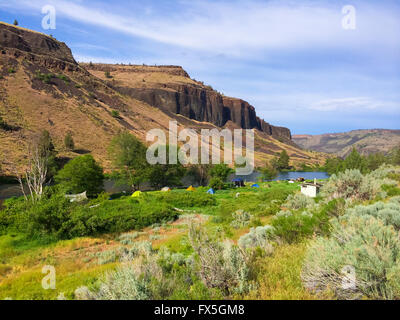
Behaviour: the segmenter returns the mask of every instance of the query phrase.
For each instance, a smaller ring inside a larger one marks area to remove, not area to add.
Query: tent
[[[253,188],[259,188],[261,187],[257,184],[253,184],[252,187]]]
[[[165,187],[160,190],[163,192],[168,192],[172,190],[168,187]]]
[[[212,188],[211,188],[206,192],[209,194],[210,194],[214,195],[215,193],[214,189]]]
[[[191,186],[185,190],[189,191],[195,191],[196,189],[192,186]]]
[[[79,202],[84,201],[88,199],[87,197],[87,193],[86,191],[80,194],[69,195],[65,195],[65,198],[69,199],[71,203],[74,202]]]
[[[143,194],[142,193],[141,191],[137,191],[133,193],[132,196],[134,198],[139,197]]]
[[[233,184],[237,187],[244,187],[245,185],[243,179],[240,178],[236,178],[232,180]]]

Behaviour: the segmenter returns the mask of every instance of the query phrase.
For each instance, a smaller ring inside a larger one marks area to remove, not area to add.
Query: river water
[[[306,172],[297,171],[293,172],[282,172],[272,181],[285,180],[295,180],[299,178],[303,178],[307,180],[320,179],[327,179],[329,178],[329,174],[325,172]],[[254,171],[251,175],[245,176],[234,175],[230,176],[231,180],[235,178],[241,178],[245,181],[248,182],[257,182],[262,177],[262,173],[258,172],[259,171]]]

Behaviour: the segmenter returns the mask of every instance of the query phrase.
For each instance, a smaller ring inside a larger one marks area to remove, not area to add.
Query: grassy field
[[[61,294],[68,299],[72,299],[74,290],[83,285],[90,286],[103,277],[106,272],[114,269],[118,264],[118,252],[124,245],[119,239],[120,234],[109,234],[96,237],[89,237],[58,241],[50,239],[28,240],[21,234],[16,233],[0,236],[0,299],[55,299]],[[188,219],[196,219],[210,230],[222,230],[225,236],[235,241],[242,235],[248,232],[250,227],[267,224],[271,218],[271,201],[278,199],[284,200],[290,194],[299,190],[299,183],[291,184],[285,182],[262,183],[260,188],[249,187],[216,191],[214,204],[199,207],[187,206],[180,200],[189,192],[184,190],[175,190],[168,193],[152,192],[145,193],[142,197],[167,197],[165,201],[172,201],[180,211],[180,218],[173,222],[147,228],[140,231],[131,231],[135,236],[133,241],[150,240],[154,248],[158,249],[165,246],[173,252],[191,252],[187,242]],[[262,293],[248,297],[265,299],[284,298],[309,299],[313,297],[303,290],[299,277],[299,272],[306,243],[279,247],[271,257],[266,257],[264,265],[267,274],[277,270],[273,278],[265,276],[260,279]],[[246,210],[255,217],[251,225],[243,228],[235,229],[230,227],[230,216],[236,210]],[[41,269],[46,265],[54,266],[56,270],[56,289],[43,290],[41,283],[44,276]],[[205,194],[208,188],[199,188],[194,193]],[[123,197],[113,202],[126,201],[127,197]],[[108,255],[115,256],[107,260]]]

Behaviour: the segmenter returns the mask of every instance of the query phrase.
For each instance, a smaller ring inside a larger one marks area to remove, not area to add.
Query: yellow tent
[[[189,186],[191,187],[187,188],[187,191],[195,191],[196,190],[193,186]]]
[[[134,198],[139,197],[143,194],[142,193],[141,191],[136,191],[136,192],[132,194],[133,199]]]

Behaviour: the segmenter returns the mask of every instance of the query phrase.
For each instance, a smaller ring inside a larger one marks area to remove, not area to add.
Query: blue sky
[[[120,63],[173,64],[183,66],[193,78],[203,81],[226,95],[242,98],[254,105],[260,117],[273,124],[289,127],[294,134],[313,134],[345,131],[354,129],[381,128],[400,129],[400,1],[382,0],[291,0],[271,1],[247,0],[236,1],[218,0],[192,1],[152,0],[141,1],[25,0],[0,0],[0,20],[11,23],[16,18],[21,26],[50,34],[70,46],[77,61]],[[56,30],[42,30],[42,7],[49,4],[56,8]],[[355,7],[356,26],[353,31],[342,28],[343,8],[346,4]]]

